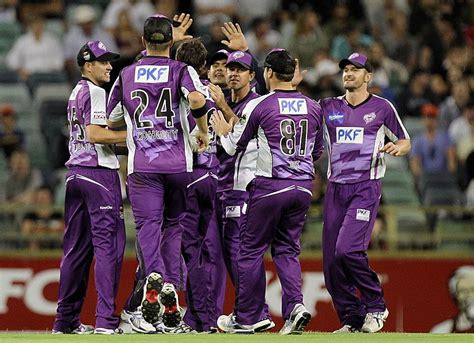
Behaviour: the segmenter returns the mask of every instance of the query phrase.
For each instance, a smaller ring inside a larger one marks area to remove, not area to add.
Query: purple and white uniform
[[[119,162],[109,145],[89,143],[85,128],[91,124],[105,126],[106,122],[106,92],[88,79],[81,79],[72,92],[68,104],[68,115],[70,139],[69,144],[70,158],[65,165],[69,168],[66,178],[65,219],[65,229],[63,245],[64,255],[61,262],[58,307],[54,327],[56,331],[66,332],[79,326],[79,318],[86,292],[91,262],[95,255],[96,260],[95,269],[95,281],[98,297],[96,315],[96,327],[114,329],[118,326],[118,318],[114,316],[115,308],[115,298],[117,294],[125,244],[125,231],[120,183],[118,172]]]
[[[380,178],[384,177],[385,169],[384,153],[379,152],[385,144],[386,137],[394,142],[400,139],[409,139],[409,135],[403,125],[395,108],[387,99],[371,94],[367,100],[356,106],[351,106],[343,96],[320,100],[324,115],[324,135],[329,158],[328,173],[329,181],[324,201],[323,260],[326,286],[332,297],[338,315],[341,322],[357,328],[361,327],[367,312],[383,312],[385,308],[382,288],[374,271],[369,268],[366,252],[370,239],[381,196],[381,185]],[[355,287],[361,292],[361,299],[355,294]]]
[[[189,182],[189,172],[192,171],[193,158],[188,117],[189,113],[188,94],[195,91],[203,92],[203,86],[195,70],[185,64],[166,57],[144,56],[140,61],[122,70],[111,91],[107,108],[108,116],[121,103],[128,132],[127,143],[129,152],[128,161],[128,178],[129,196],[137,228],[137,251],[142,278],[154,271],[161,273],[167,282],[171,282],[178,288],[182,288],[183,278],[175,279],[183,273],[167,272],[181,269],[181,259],[163,260],[163,249],[180,249],[181,241],[174,238],[182,232],[181,221],[185,215],[186,203],[186,187]],[[170,230],[163,235],[171,239],[162,242],[161,230]]]
[[[233,155],[245,149],[250,141],[256,136],[258,145],[256,179],[250,184],[248,209],[241,226],[240,247],[237,266],[238,270],[237,301],[235,311],[237,323],[247,325],[254,324],[260,320],[265,301],[265,271],[263,261],[265,251],[271,246],[272,255],[283,290],[282,309],[283,318],[287,319],[295,305],[303,302],[301,287],[301,270],[298,258],[300,251],[299,240],[312,195],[312,180],[314,176],[313,158],[318,159],[323,150],[322,135],[322,114],[320,106],[313,100],[296,91],[277,90],[249,102],[243,110],[241,120],[234,128],[234,132],[221,139],[222,145],[228,154]]]

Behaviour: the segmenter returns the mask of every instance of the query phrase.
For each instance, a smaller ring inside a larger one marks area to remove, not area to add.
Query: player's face
[[[110,73],[112,69],[112,67],[109,61],[105,62],[104,62],[95,61],[90,63],[91,73],[93,77],[95,82],[99,85],[101,85],[110,81]]]
[[[249,70],[242,67],[242,66],[231,64],[226,71],[226,78],[227,84],[230,89],[239,90],[248,85],[253,78],[253,74]]]
[[[371,75],[366,69],[362,68],[358,68],[353,65],[349,64],[344,67],[343,72],[343,84],[345,89],[351,91],[361,88],[365,83],[367,85],[370,79]]]
[[[226,60],[224,59],[220,60],[217,60],[213,62],[210,66],[208,73],[208,77],[211,83],[218,86],[225,87],[226,85],[226,66],[225,68]]]
[[[468,277],[462,278],[458,281],[456,289],[457,290],[456,294],[456,298],[458,303],[459,309],[466,314],[467,318],[474,322],[474,276],[472,277]]]

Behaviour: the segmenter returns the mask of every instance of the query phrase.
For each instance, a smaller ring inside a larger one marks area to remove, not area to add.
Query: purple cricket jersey
[[[320,101],[324,114],[325,128],[324,136],[329,159],[328,174],[328,181],[342,183],[354,183],[372,179],[379,179],[383,177],[386,169],[384,154],[380,150],[384,145],[386,135],[393,142],[402,139],[409,139],[408,133],[403,125],[395,108],[391,102],[386,99],[376,95],[370,95],[367,100],[356,106],[351,106],[343,96],[324,99]]]
[[[219,163],[216,154],[217,149],[216,148],[216,135],[209,124],[209,147],[205,152],[201,153],[196,153],[194,161],[194,166],[197,167],[197,166],[206,168],[211,169],[215,168]],[[208,121],[213,113],[217,107],[215,103],[212,99],[208,87],[209,81],[204,79],[200,79],[204,87],[203,90],[205,92],[206,102],[206,106],[208,110],[207,115]],[[191,114],[188,117],[191,131],[191,135],[198,130],[196,123]]]
[[[323,116],[321,106],[311,99],[294,90],[275,90],[266,95],[250,101],[243,110],[241,120],[234,126],[234,132],[223,138],[221,142],[225,150],[231,155],[245,148],[250,140],[257,136],[258,151],[256,176],[262,176],[270,178],[298,180],[311,180],[314,176],[313,160],[318,159],[323,150],[322,127]]]
[[[255,139],[252,139],[245,149],[232,156],[225,154],[220,154],[219,157],[220,162],[218,172],[218,187],[217,191],[220,192],[231,190],[236,190],[245,191],[248,184],[255,177],[257,153],[257,144]],[[259,97],[257,93],[250,91],[244,98],[234,104],[228,99],[228,103],[234,113],[240,118],[242,117],[242,110],[244,109],[248,102]]]
[[[90,143],[87,138],[86,131],[86,126],[92,124],[106,126],[106,93],[104,89],[96,85],[91,81],[85,78],[79,81],[69,97],[67,113],[68,118],[70,139],[69,140],[69,149],[70,157],[66,164],[68,168],[73,166],[92,167],[104,167],[112,169],[119,169],[119,164],[118,159],[109,145]]]
[[[189,105],[186,98],[190,92],[198,91],[204,94],[203,86],[196,71],[191,67],[183,63],[166,57],[144,56],[140,61],[125,68],[121,72],[111,91],[107,107],[107,117],[121,103],[128,132],[127,143],[129,152],[128,163],[128,174],[136,172],[173,174],[192,171],[192,145],[188,118],[189,114]]]

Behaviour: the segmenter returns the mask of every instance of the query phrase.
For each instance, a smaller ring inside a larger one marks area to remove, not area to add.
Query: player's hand
[[[218,107],[222,109],[225,106],[226,102],[224,94],[221,88],[218,86],[210,83],[208,86],[209,88],[210,95],[212,99],[217,105]]]
[[[401,156],[400,151],[401,151],[399,146],[398,146],[392,142],[390,142],[386,144],[385,145],[381,150],[380,148],[380,152],[382,152],[395,156]]]
[[[186,31],[189,29],[193,22],[193,20],[190,15],[190,14],[181,13],[180,15],[174,15],[173,20],[175,22],[181,23],[180,24],[180,25],[176,27],[173,26],[173,39],[175,43],[184,40],[188,39],[192,39],[194,37],[191,35],[186,35]]]
[[[294,71],[294,76],[291,82],[292,86],[296,88],[301,82],[304,78],[304,74],[305,75],[307,71],[306,69],[301,71],[300,69],[299,60],[297,59],[295,59],[296,63],[295,72]]]
[[[233,125],[225,120],[223,113],[219,110],[213,113],[210,119],[210,122],[211,126],[216,134],[220,137],[224,136],[228,134],[232,131]]]
[[[209,145],[209,134],[206,130],[206,132],[199,130],[198,131],[196,134],[197,152],[201,153],[207,150],[207,149]]]
[[[221,28],[223,32],[227,39],[228,40],[222,40],[221,43],[227,46],[231,50],[248,51],[248,45],[245,37],[238,23],[235,24],[231,22],[225,22]]]

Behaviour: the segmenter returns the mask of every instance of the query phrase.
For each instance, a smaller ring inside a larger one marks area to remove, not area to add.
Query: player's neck
[[[147,56],[154,57],[165,57],[169,58],[170,57],[170,53],[169,49],[165,50],[157,50],[147,49]]]
[[[348,103],[353,106],[357,106],[363,102],[368,98],[370,94],[367,90],[368,89],[358,89],[354,90],[346,90],[346,92],[345,96]]]
[[[279,90],[295,90],[291,82],[287,82],[273,81],[275,82],[270,82],[269,88],[270,91]]]
[[[232,89],[231,94],[231,99],[233,103],[236,103],[240,101],[247,96],[250,91],[250,85],[246,86],[245,86],[239,89]]]

